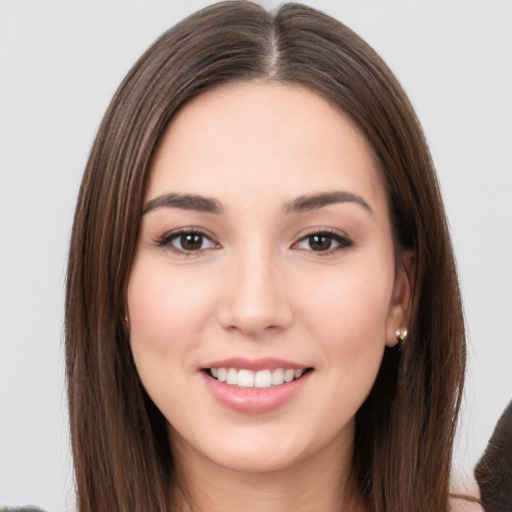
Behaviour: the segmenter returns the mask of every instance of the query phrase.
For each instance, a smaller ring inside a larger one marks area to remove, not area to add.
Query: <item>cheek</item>
[[[199,281],[188,276],[186,270],[177,272],[169,268],[165,261],[150,261],[142,257],[135,261],[130,277],[127,293],[128,312],[130,325],[130,345],[134,361],[143,386],[156,405],[169,422],[178,422],[182,411],[186,410],[192,415],[201,413],[196,408],[195,401],[189,399],[191,380],[196,373],[197,353],[200,348],[201,333],[211,316],[212,293],[210,288],[203,286],[198,290]]]
[[[211,301],[211,294],[207,286],[198,287],[198,283],[204,282],[208,286],[209,280],[189,279],[186,272],[172,272],[164,265],[145,266],[144,262],[136,263],[132,271],[128,288],[128,307],[130,323],[130,333],[133,343],[142,340],[156,350],[163,351],[178,347],[186,341],[194,332],[199,330],[208,317],[209,305]]]
[[[370,388],[379,368],[386,341],[387,324],[394,279],[394,266],[392,258],[379,258],[380,264],[370,264],[371,262],[358,261],[351,265],[347,265],[336,272],[318,273],[314,280],[304,281],[300,292],[301,316],[311,338],[316,339],[324,356],[321,366],[334,370],[330,375],[338,384],[342,383],[359,382],[363,388]]]
[[[201,333],[211,317],[211,307],[212,299],[211,290],[203,286],[198,290],[198,280],[188,276],[186,271],[176,272],[171,270],[165,262],[152,263],[142,258],[134,263],[127,292],[127,297],[130,328],[130,345],[139,376],[148,393],[166,416],[168,406],[187,394],[187,378],[195,373],[196,355],[200,347]],[[188,372],[183,369],[193,370]]]
[[[384,343],[386,323],[389,311],[393,285],[393,269],[391,265],[386,267],[374,268],[365,265],[359,272],[357,268],[347,267],[338,272],[318,273],[308,282],[303,280],[301,287],[297,292],[298,300],[301,305],[302,315],[307,321],[310,329],[314,329],[325,333],[324,339],[330,339],[336,344],[337,332],[344,339],[356,343],[383,335],[380,341]]]

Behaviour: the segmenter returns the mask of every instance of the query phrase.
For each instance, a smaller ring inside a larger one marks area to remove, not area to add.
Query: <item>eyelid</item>
[[[221,248],[221,244],[219,244],[213,235],[203,228],[192,226],[188,226],[168,231],[154,241],[154,245],[168,250],[179,255],[199,255],[209,250]],[[319,255],[319,256],[332,254],[340,250],[349,248],[354,245],[354,240],[344,232],[336,229],[324,227],[314,227],[298,235],[296,240],[291,246],[292,249],[301,250]],[[190,250],[180,249],[172,245],[171,242],[180,236],[189,234],[198,234],[207,239],[212,243],[213,247],[194,250]],[[295,247],[300,243],[315,235],[323,235],[332,239],[336,244],[335,248],[330,248],[324,251],[316,251],[312,249],[306,249]]]
[[[354,240],[349,235],[342,231],[336,230],[332,228],[320,227],[314,227],[316,228],[311,228],[305,233],[301,233],[298,238],[297,241],[292,244],[292,248],[301,242],[315,235],[325,235],[333,239],[338,244],[335,248],[331,248],[325,251],[315,251],[311,249],[301,249],[297,248],[297,250],[302,250],[313,253],[320,256],[332,254],[341,249],[346,249],[352,247],[354,244]]]
[[[178,228],[167,232],[155,240],[154,244],[158,247],[166,249],[176,254],[189,256],[192,255],[199,255],[214,248],[220,248],[220,244],[216,241],[214,236],[204,229],[199,227],[189,226],[188,227]],[[180,236],[188,234],[198,234],[211,241],[216,247],[209,247],[204,249],[200,249],[192,251],[188,251],[184,249],[180,249],[172,245],[172,241]]]

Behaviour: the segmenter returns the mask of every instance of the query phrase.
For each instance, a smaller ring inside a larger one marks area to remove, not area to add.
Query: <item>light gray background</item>
[[[63,374],[62,311],[66,250],[77,190],[90,146],[102,114],[118,84],[137,57],[158,35],[187,14],[209,3],[204,1],[110,0],[67,1],[33,0],[0,0],[0,503],[11,505],[34,503],[54,512],[74,509]],[[318,1],[308,2],[336,17],[358,32],[379,51],[401,80],[422,120],[440,176],[458,258],[469,332],[470,352],[469,375],[462,426],[457,443],[456,464],[459,479],[470,473],[485,445],[500,414],[512,396],[512,38],[512,0],[382,0]],[[279,2],[263,1],[263,5],[274,7]]]

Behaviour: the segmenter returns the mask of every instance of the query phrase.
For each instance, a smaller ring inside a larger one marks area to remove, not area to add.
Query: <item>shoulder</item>
[[[478,485],[474,479],[467,479],[464,483],[460,483],[453,488],[450,497],[450,512],[485,512],[480,502],[480,491]]]
[[[450,505],[450,512],[485,512],[480,503],[475,501],[471,501],[464,498],[456,498],[452,498]]]
[[[475,501],[475,498],[455,495],[451,497],[450,502],[450,512],[485,512],[482,506],[479,501]]]

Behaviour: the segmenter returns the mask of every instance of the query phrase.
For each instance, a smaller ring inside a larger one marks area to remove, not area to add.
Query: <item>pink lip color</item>
[[[201,373],[205,381],[206,386],[217,400],[223,405],[238,412],[255,414],[259,414],[271,411],[283,405],[292,399],[305,385],[313,372],[308,372],[300,378],[289,383],[285,383],[281,385],[267,388],[239,388],[220,382],[209,376],[206,372],[202,371]],[[252,369],[242,365],[240,368]],[[231,368],[236,367],[232,365]]]
[[[256,371],[268,369],[273,370],[280,368],[287,369],[305,369],[308,367],[293,362],[275,358],[245,359],[247,358],[231,358],[220,361],[210,362],[202,368],[222,368],[247,369],[252,371]]]

